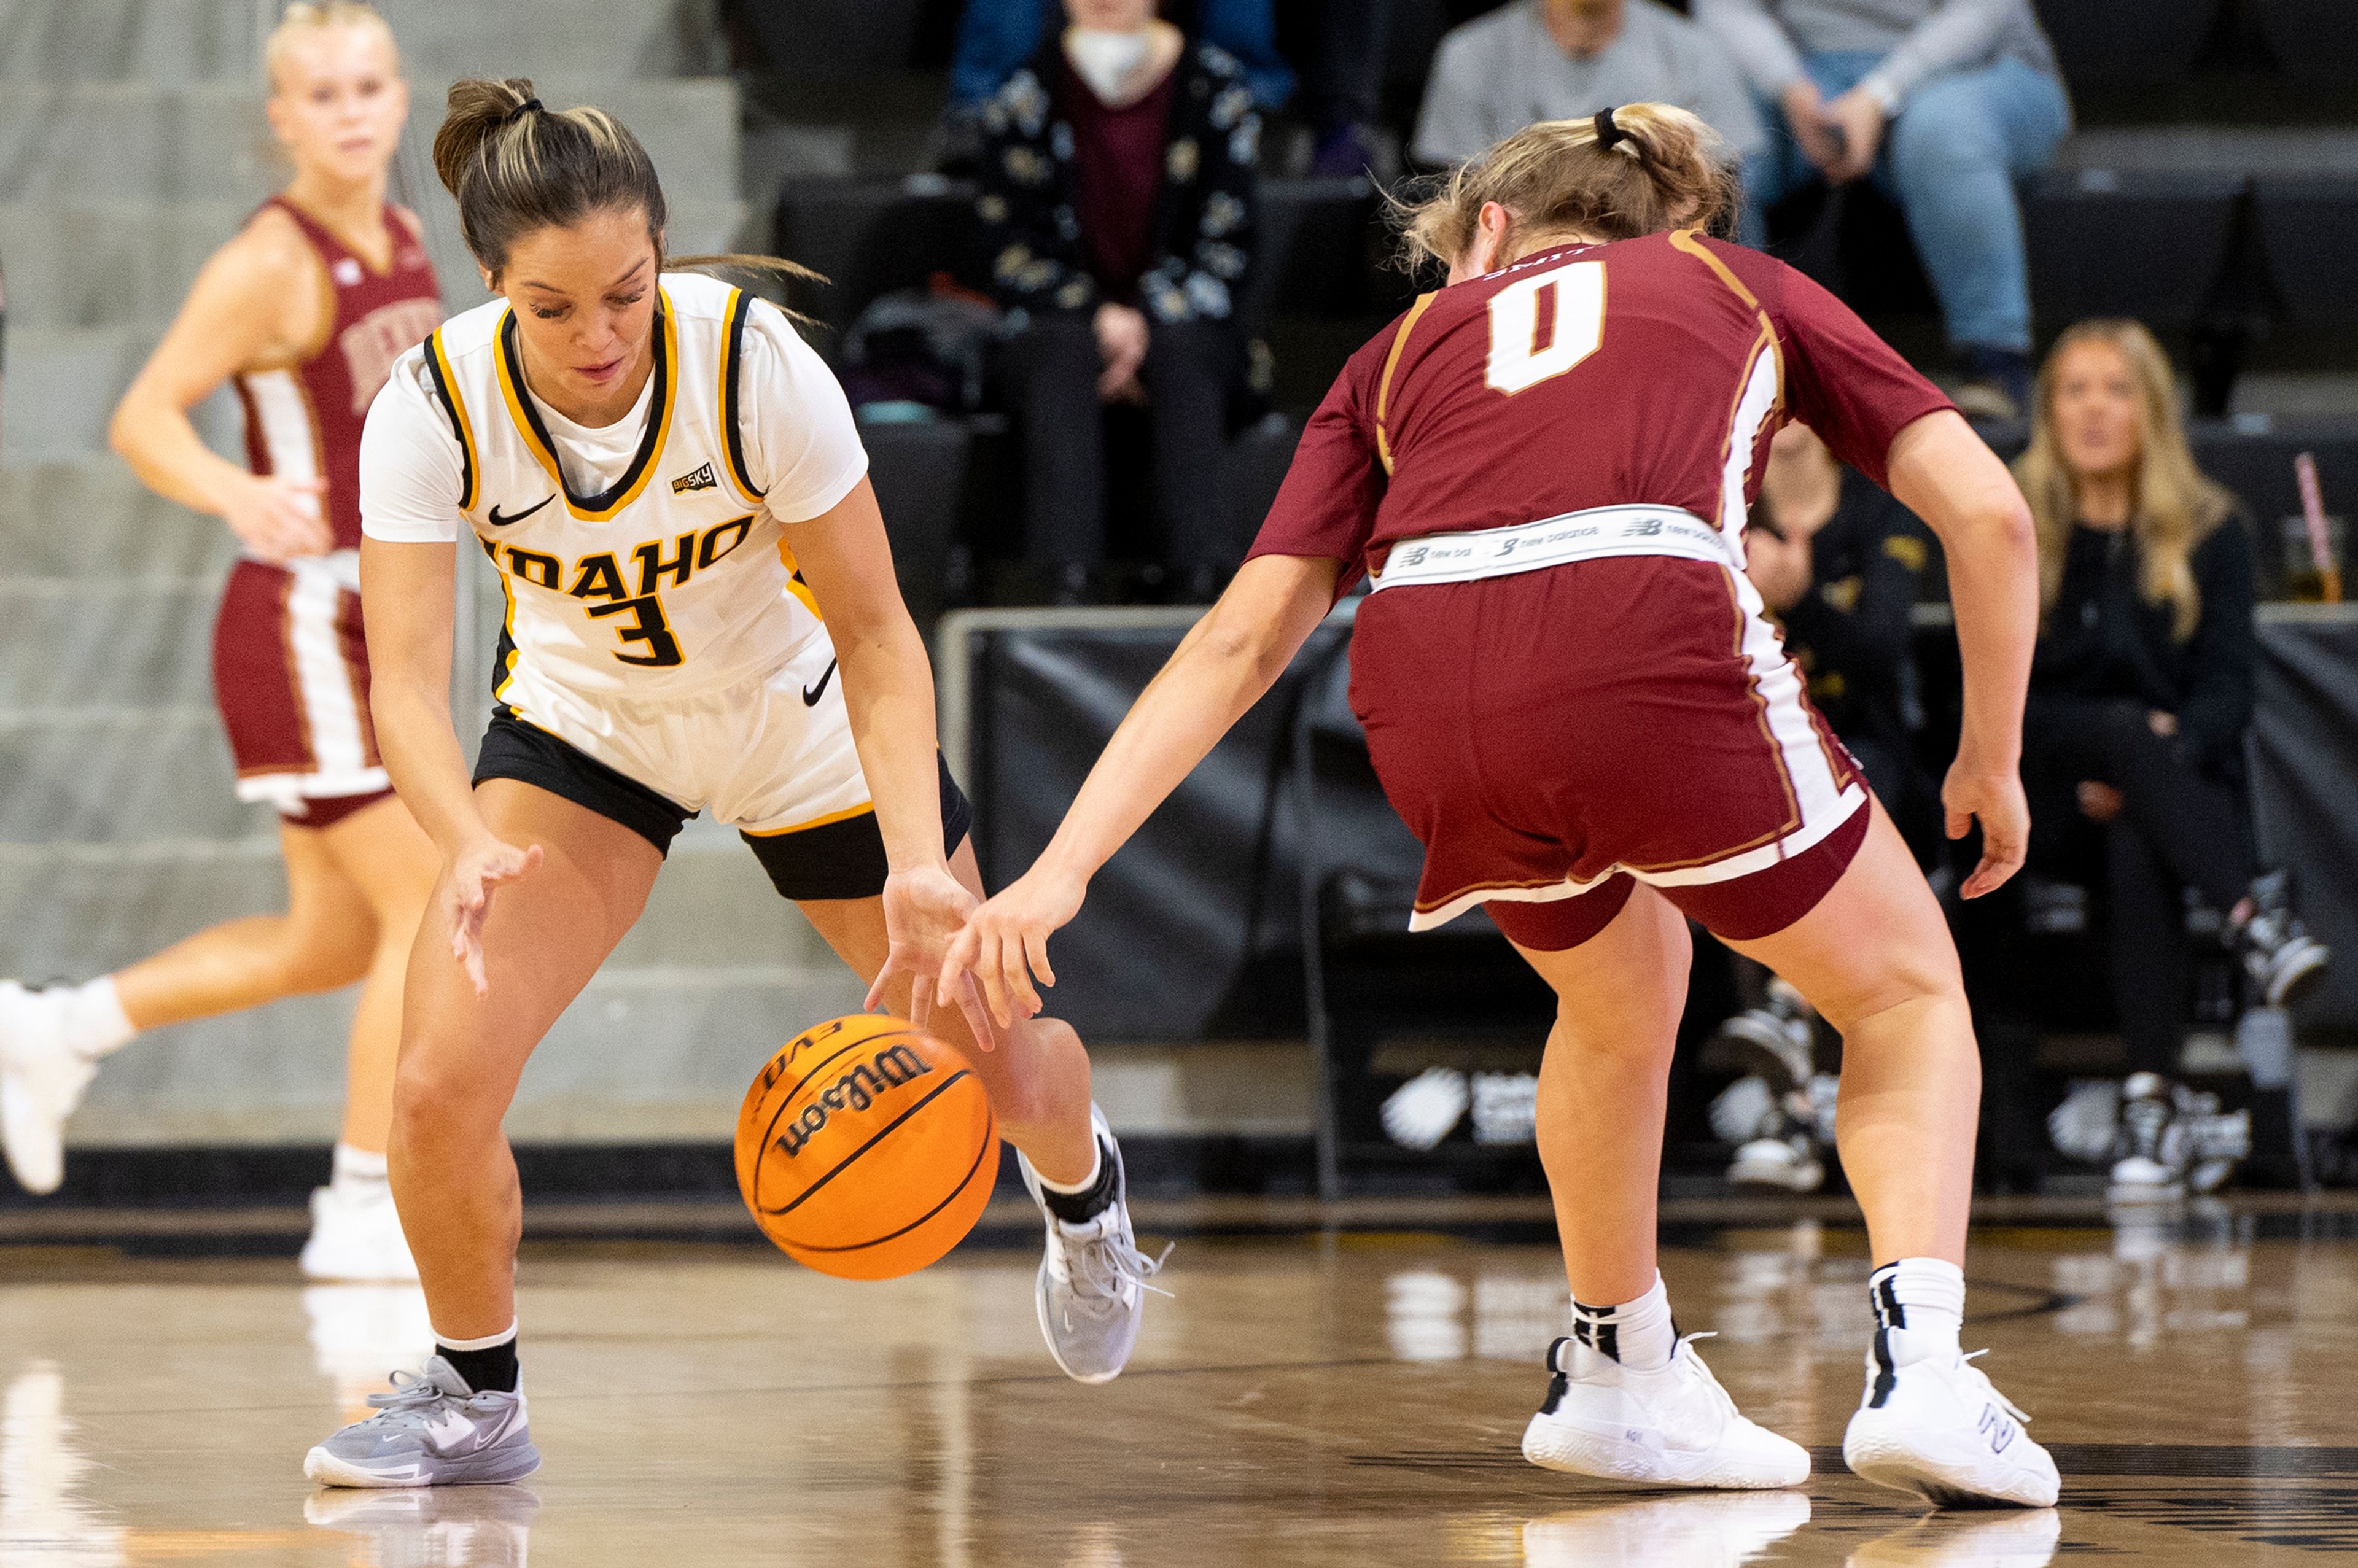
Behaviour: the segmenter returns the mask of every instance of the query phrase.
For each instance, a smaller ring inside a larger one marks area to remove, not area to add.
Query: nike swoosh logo
[[[447,1411],[427,1429],[427,1448],[438,1457],[450,1457],[459,1450],[457,1446],[475,1433],[474,1423],[456,1411]]]
[[[497,504],[491,508],[488,520],[491,525],[496,528],[504,527],[528,517],[549,503],[555,498],[552,494],[532,507],[508,516],[503,516]]]
[[[828,685],[836,672],[838,660],[832,659],[816,686],[803,688],[802,696],[806,707],[815,707],[824,695]]]

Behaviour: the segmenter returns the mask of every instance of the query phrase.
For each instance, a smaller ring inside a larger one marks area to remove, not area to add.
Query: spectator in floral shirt
[[[1027,553],[1048,574],[1060,602],[1087,598],[1108,549],[1102,404],[1141,402],[1151,415],[1155,497],[1174,565],[1190,589],[1212,589],[1233,563],[1217,512],[1228,402],[1244,366],[1244,336],[1235,310],[1252,256],[1260,121],[1242,70],[1231,57],[1155,18],[1152,0],[1065,0],[1069,26],[1010,79],[984,112],[985,142],[979,210],[988,235],[993,289],[1014,328],[1012,360],[1027,452]]]

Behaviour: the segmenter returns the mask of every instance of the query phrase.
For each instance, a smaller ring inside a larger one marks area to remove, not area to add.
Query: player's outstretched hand
[[[2025,862],[2030,818],[2022,785],[2016,772],[1986,773],[1971,770],[1962,755],[1952,767],[1942,789],[1947,837],[1953,840],[1963,838],[1977,820],[1983,833],[1983,851],[1979,864],[1960,888],[1963,898],[1981,897],[2006,883]]]
[[[453,957],[461,963],[478,998],[488,997],[489,988],[481,938],[492,896],[498,887],[531,874],[541,863],[544,854],[538,844],[521,849],[488,837],[460,852],[452,861],[443,885]]]
[[[222,515],[227,525],[251,554],[270,564],[282,565],[290,559],[326,554],[334,539],[320,512],[326,490],[325,481],[271,476],[242,476],[222,503]]]
[[[909,1022],[920,1032],[925,1030],[936,1002],[936,979],[953,942],[979,901],[944,867],[931,866],[892,872],[882,895],[889,944],[888,956],[870,990],[865,1005],[871,1011],[885,1006],[888,988],[904,978],[910,986]],[[987,1051],[995,1049],[995,1036],[971,977],[964,977],[964,983],[943,1004],[953,999],[965,1015],[978,1047]]]
[[[1033,983],[1053,987],[1056,981],[1046,954],[1046,939],[1078,914],[1086,885],[1035,869],[976,909],[952,944],[938,973],[937,1000],[946,1000],[979,979],[991,1015],[1003,1027],[1037,1015],[1044,1005]]]

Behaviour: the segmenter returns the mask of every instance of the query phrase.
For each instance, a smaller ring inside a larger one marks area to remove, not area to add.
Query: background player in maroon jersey
[[[373,9],[341,1],[291,6],[267,43],[270,124],[295,166],[292,179],[203,267],[178,317],[123,400],[112,426],[113,446],[159,494],[224,519],[243,548],[226,588],[214,636],[216,694],[238,770],[238,795],[276,806],[289,884],[288,911],[219,924],[126,968],[76,988],[35,991],[0,981],[0,1126],[16,1179],[38,1193],[60,1182],[60,1129],[103,1056],[144,1030],[363,982],[350,1043],[347,1107],[332,1183],[314,1196],[314,1230],[302,1262],[313,1277],[415,1279],[384,1173],[404,966],[439,860],[391,789],[372,733],[358,587],[358,450],[364,414],[395,359],[439,323],[439,296],[415,215],[385,202],[387,174],[408,109],[393,37]],[[186,412],[228,382],[245,412],[247,464],[230,463],[205,448]]]
[[[2019,867],[2028,819],[2017,773],[2023,696],[2038,609],[2028,515],[2006,470],[1944,399],[1827,294],[1781,264],[1696,232],[1725,224],[1731,190],[1710,132],[1685,112],[1650,103],[1526,129],[1472,162],[1407,214],[1411,244],[1449,265],[1449,280],[1357,354],[1313,419],[1249,564],[1138,701],[1034,869],[973,915],[941,974],[975,973],[1003,1016],[1038,1008],[1033,978],[1053,984],[1044,940],[1076,914],[1089,877],[1278,676],[1341,590],[1372,574],[1355,629],[1353,698],[1388,796],[1427,847],[1415,926],[1482,904],[1562,999],[1542,1071],[1538,1130],[1565,1250],[1576,1332],[1550,1349],[1551,1389],[1523,1443],[1535,1464],[1632,1482],[1719,1487],[1792,1487],[1810,1471],[1803,1450],[1745,1421],[1674,1326],[1655,1264],[1656,1202],[1667,1071],[1686,986],[1689,916],[1793,982],[1846,1038],[1839,1144],[1868,1224],[1877,1326],[1844,1455],[1859,1474],[1945,1501],[2050,1505],[2057,1473],[2011,1407],[1958,1350],[1979,1060],[1947,926],[1910,854],[1808,701],[1742,568],[1741,530],[1770,438],[1791,416],[1923,517],[1946,546],[1966,684],[1961,748],[1943,791],[1950,836],[1981,824],[1984,853],[1964,893],[1990,892]]]

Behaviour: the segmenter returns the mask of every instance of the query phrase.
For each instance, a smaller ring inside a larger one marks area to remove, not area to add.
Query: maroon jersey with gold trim
[[[1676,507],[1739,532],[1771,437],[1789,416],[1809,424],[1842,460],[1883,484],[1889,442],[1909,422],[1951,405],[1841,303],[1801,274],[1759,253],[1681,231],[1609,243],[1554,246],[1493,273],[1427,295],[1353,357],[1304,431],[1290,471],[1250,553],[1332,557],[1347,563],[1342,586],[1381,566],[1390,546],[1406,538],[1523,524],[1588,508],[1634,503]]]
[[[443,317],[435,273],[408,222],[388,205],[384,219],[394,245],[390,268],[380,273],[293,203],[276,196],[267,202],[291,217],[316,252],[331,316],[319,350],[310,357],[284,366],[242,373],[232,378],[245,417],[245,442],[251,471],[326,481],[323,511],[339,549],[356,549],[361,542],[358,457],[366,412],[398,356],[427,337]]]

